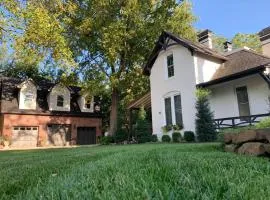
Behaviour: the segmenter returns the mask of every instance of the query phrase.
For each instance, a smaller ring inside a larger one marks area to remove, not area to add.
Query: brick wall
[[[101,124],[102,122],[100,118],[85,118],[79,117],[57,116],[50,116],[34,115],[30,115],[8,114],[4,114],[3,117],[3,123],[2,132],[3,134],[11,136],[12,132],[12,127],[15,126],[37,126],[39,130],[39,132],[38,141],[42,141],[42,140],[47,138],[47,125],[50,124],[67,124],[71,125],[71,132],[72,144],[76,144],[77,131],[77,127],[95,127],[96,129],[96,134],[97,136],[101,135]]]

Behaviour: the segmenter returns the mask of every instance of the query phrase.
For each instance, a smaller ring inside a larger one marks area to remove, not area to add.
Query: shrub
[[[128,140],[128,132],[124,129],[120,129],[116,132],[115,137],[115,141],[118,143],[124,142],[124,141]]]
[[[258,123],[254,126],[259,129],[266,128],[270,128],[270,117],[268,117],[262,120]]]
[[[168,135],[163,135],[162,138],[162,142],[170,142],[171,141],[171,137]]]
[[[158,142],[158,138],[157,135],[153,134],[152,136],[151,134],[151,142]]]
[[[149,124],[146,120],[146,113],[143,107],[141,107],[139,112],[138,117],[136,128],[136,134],[138,143],[143,143],[150,142],[151,140],[151,134],[149,128]]]
[[[210,93],[208,90],[202,89],[198,89],[196,92],[197,99],[196,104],[196,111],[197,109],[196,118],[196,133],[200,142],[204,142],[215,141],[217,133],[216,132],[216,128],[213,122],[214,122],[214,118],[213,114],[210,109],[210,105],[208,99],[208,97]]]
[[[181,142],[182,138],[181,133],[179,132],[175,132],[173,133],[172,134],[172,141],[178,143],[176,142]]]
[[[109,145],[109,144],[114,142],[114,140],[112,136],[103,136],[105,137],[101,137],[100,142],[100,144],[105,145]]]
[[[188,142],[194,142],[195,140],[195,135],[193,131],[185,131],[184,134],[184,140]]]

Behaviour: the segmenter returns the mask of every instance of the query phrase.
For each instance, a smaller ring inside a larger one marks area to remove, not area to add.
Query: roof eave
[[[255,74],[264,70],[265,69],[265,65],[263,65],[250,69],[240,72],[223,77],[217,79],[202,83],[196,85],[197,88],[202,87],[207,87],[218,84],[234,80],[240,78],[250,75]]]

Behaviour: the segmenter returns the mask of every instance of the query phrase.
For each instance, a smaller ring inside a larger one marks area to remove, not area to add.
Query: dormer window
[[[85,107],[86,109],[90,109],[91,107],[91,103],[92,103],[91,99],[86,99],[85,102]]]
[[[64,105],[64,97],[62,95],[58,95],[57,98],[57,107],[63,107]]]
[[[167,66],[168,78],[175,76],[174,75],[174,63],[173,54],[172,54],[168,56],[167,57]]]
[[[25,81],[18,85],[19,90],[20,88],[19,92],[18,97],[19,95],[19,109],[24,109],[24,110],[28,109],[31,110],[35,110],[36,108],[36,107],[37,89],[35,84],[34,83],[31,79],[29,79]]]

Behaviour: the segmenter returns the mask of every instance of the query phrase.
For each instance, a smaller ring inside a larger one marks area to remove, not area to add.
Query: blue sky
[[[250,0],[192,0],[194,14],[198,17],[198,21],[195,23],[195,27],[199,29],[209,29],[219,35],[222,35],[230,39],[237,33],[254,33],[258,32],[262,29],[270,26],[270,0],[256,0],[258,1]]]

